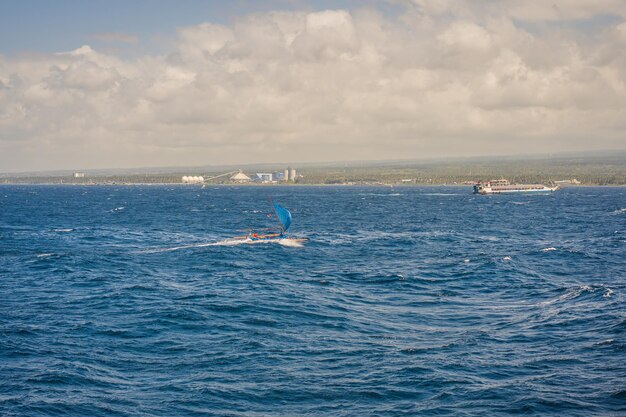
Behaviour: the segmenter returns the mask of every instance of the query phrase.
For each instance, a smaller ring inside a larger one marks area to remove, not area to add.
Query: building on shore
[[[230,177],[231,182],[240,183],[245,183],[250,182],[266,184],[291,181],[294,182],[297,177],[296,169],[289,168],[272,172],[257,172],[251,177],[248,176],[241,171]]]
[[[273,177],[272,173],[256,173],[256,176],[254,180],[257,182],[266,183],[270,183],[273,181]]]
[[[576,179],[571,179],[569,180],[560,180],[554,181],[555,184],[559,186],[578,185],[580,185],[580,181]]]
[[[200,176],[183,176],[181,179],[182,183],[189,184],[195,184],[204,182],[204,177]]]
[[[85,173],[83,172],[74,172],[73,175],[74,178],[83,178],[85,177]]]
[[[245,174],[240,170],[239,171],[239,172],[232,176],[230,178],[231,181],[237,183],[247,183],[251,181],[251,178]]]

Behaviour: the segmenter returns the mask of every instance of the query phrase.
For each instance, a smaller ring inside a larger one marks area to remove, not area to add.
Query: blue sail
[[[276,213],[282,225],[283,231],[287,231],[290,225],[292,220],[292,216],[290,212],[287,209],[276,203],[274,203],[274,208],[275,206]]]

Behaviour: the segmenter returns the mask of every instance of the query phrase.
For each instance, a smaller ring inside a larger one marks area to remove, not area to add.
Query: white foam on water
[[[617,215],[621,214],[626,213],[626,208],[621,208],[619,209],[614,211],[610,214]]]
[[[548,305],[553,304],[557,302],[569,301],[577,298],[585,293],[594,293],[600,289],[605,290],[603,297],[605,298],[609,298],[613,295],[613,290],[607,287],[603,286],[598,286],[582,285],[577,287],[568,289],[564,294],[554,299],[545,301],[538,304],[541,305]]]
[[[470,261],[470,259],[464,259],[464,263],[469,263]]]
[[[281,246],[300,248],[304,246],[302,242],[292,239],[286,238],[288,239],[279,239],[278,242]]]
[[[159,280],[158,283],[164,287],[172,289],[179,291],[185,291],[189,292],[193,291],[193,287],[191,286],[168,280]]]
[[[74,229],[72,228],[60,228],[56,229],[53,229],[54,233],[55,232],[65,233],[74,231]]]
[[[398,193],[361,193],[360,196],[400,196],[404,194]]]
[[[120,207],[115,208],[111,210],[109,211],[111,212],[115,212],[122,211],[126,208],[124,206],[120,206]]]
[[[557,249],[553,247],[550,247],[542,249],[542,251],[546,252],[551,251],[556,251]]]
[[[596,343],[594,344],[600,346],[605,345],[611,345],[616,341],[613,339],[607,339]]]
[[[267,239],[255,240],[247,238],[248,239],[231,239],[233,238],[215,242],[202,243],[165,248],[156,248],[139,251],[135,253],[157,253],[188,249],[197,248],[217,246],[233,246],[244,245],[267,244],[280,244],[281,246],[292,247],[303,247],[303,243],[295,239],[288,238],[276,239]]]
[[[509,256],[506,256],[501,259],[507,261],[509,260],[511,260],[513,259]]]
[[[42,253],[40,254],[36,254],[37,258],[43,258],[53,256],[56,254],[54,253]]]
[[[302,242],[294,238],[287,238],[265,239],[251,239],[227,239],[223,241],[216,242],[206,246],[235,246],[245,244],[251,245],[260,244],[278,244],[282,246],[291,247],[303,247]]]
[[[178,246],[174,247],[164,248],[156,248],[139,251],[137,252],[144,253],[154,253],[167,252],[186,249],[198,248],[212,246],[230,246],[238,244],[244,241],[234,241],[231,243],[227,241],[219,241],[221,242],[202,243]]]
[[[455,196],[460,194],[448,193],[422,193],[419,195],[430,196]]]

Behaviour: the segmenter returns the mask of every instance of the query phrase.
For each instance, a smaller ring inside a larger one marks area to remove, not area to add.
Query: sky
[[[441,158],[466,156],[523,155],[626,149],[626,0],[481,1],[451,0],[308,1],[304,0],[249,1],[149,0],[90,2],[75,0],[39,1],[0,1],[0,173],[60,169],[88,169],[330,161]]]

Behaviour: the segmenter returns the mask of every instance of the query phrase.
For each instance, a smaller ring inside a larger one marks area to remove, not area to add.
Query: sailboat
[[[292,221],[292,216],[291,212],[280,204],[272,202],[274,209],[274,211],[280,225],[280,229],[260,229],[263,231],[251,231],[245,236],[239,236],[234,238],[237,239],[244,240],[248,239],[254,241],[266,240],[287,239],[293,242],[303,242],[308,240],[308,238],[295,238],[289,237],[287,233]]]

